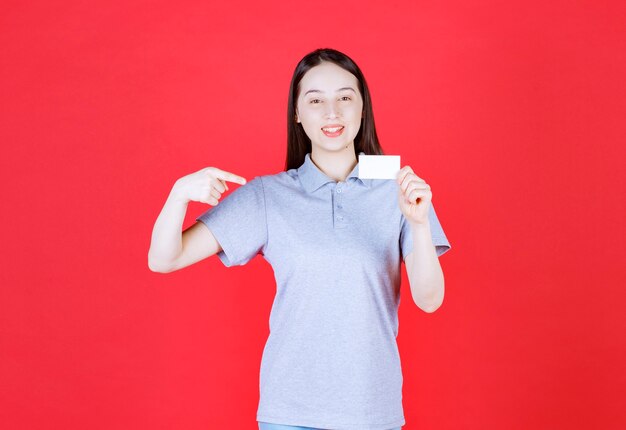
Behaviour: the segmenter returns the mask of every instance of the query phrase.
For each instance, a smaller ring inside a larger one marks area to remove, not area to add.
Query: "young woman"
[[[260,253],[272,265],[276,280],[276,294],[270,315],[270,334],[264,349],[260,374],[260,400],[256,417],[261,430],[295,429],[396,430],[405,424],[402,403],[402,373],[396,340],[400,297],[401,263],[405,262],[413,300],[423,311],[432,312],[441,305],[444,294],[444,279],[438,257],[451,248],[435,213],[430,186],[407,165],[400,170],[396,181],[358,178],[358,154],[383,154],[376,133],[370,94],[361,70],[348,56],[332,49],[319,49],[306,55],[295,68],[289,93],[287,158],[285,171],[272,175],[258,176],[248,182],[240,176],[211,166],[177,180],[155,224],[148,262],[152,271],[169,273],[216,254],[225,266],[243,265]],[[187,203],[193,199],[214,206],[199,216],[193,226],[180,234]],[[243,184],[218,204],[228,181]]]

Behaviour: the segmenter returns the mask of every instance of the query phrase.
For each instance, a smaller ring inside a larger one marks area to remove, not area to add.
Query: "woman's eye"
[[[352,99],[348,96],[344,96],[340,98],[343,99],[351,100]]]
[[[318,104],[314,102],[319,101],[321,100],[318,99],[313,99],[309,102],[312,104]]]

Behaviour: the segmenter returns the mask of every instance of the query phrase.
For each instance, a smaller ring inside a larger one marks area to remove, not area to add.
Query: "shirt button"
[[[337,219],[339,220],[343,220],[343,216],[338,216]]]
[[[337,190],[337,193],[341,193],[342,191],[339,187]]]
[[[336,206],[340,209],[343,207],[341,206],[343,205],[339,204]]]

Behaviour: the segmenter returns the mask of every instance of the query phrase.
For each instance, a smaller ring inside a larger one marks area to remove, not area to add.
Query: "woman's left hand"
[[[428,184],[422,179],[415,174],[410,166],[405,166],[399,171],[397,179],[399,208],[409,222],[413,224],[428,224],[429,220],[428,215],[432,197],[432,193]]]

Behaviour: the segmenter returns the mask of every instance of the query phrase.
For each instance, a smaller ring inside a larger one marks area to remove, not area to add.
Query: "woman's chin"
[[[312,146],[317,146],[319,149],[330,152],[336,152],[350,148],[354,142],[349,140],[344,139],[338,140],[340,139],[333,139],[327,138],[325,141],[317,143],[312,142]]]

